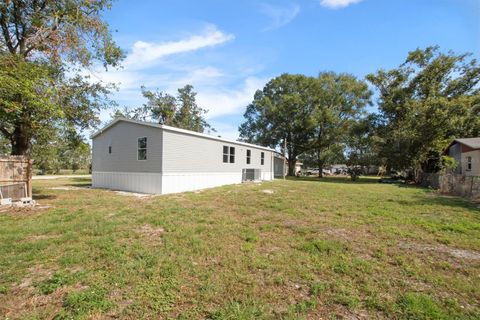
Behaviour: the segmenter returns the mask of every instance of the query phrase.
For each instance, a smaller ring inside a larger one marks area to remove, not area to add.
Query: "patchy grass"
[[[144,198],[128,197],[110,191],[88,189],[89,180],[84,178],[34,181],[34,193],[40,204],[50,206],[39,210],[16,210],[0,213],[0,318],[16,319],[71,318],[77,319],[94,318],[252,319],[384,318],[427,319],[479,319],[480,313],[480,209],[461,198],[441,196],[422,188],[376,183],[375,179],[362,179],[355,184],[343,178],[303,179],[228,186],[199,192]]]

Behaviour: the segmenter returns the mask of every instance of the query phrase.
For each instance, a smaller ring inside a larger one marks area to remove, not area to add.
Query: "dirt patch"
[[[41,214],[45,210],[50,208],[53,206],[45,205],[41,205],[37,203],[34,205],[21,207],[9,206],[4,206],[0,207],[0,214],[3,214],[11,216],[33,216]]]
[[[448,247],[448,246],[440,244],[431,244],[409,243],[401,243],[398,245],[402,248],[416,251],[421,252],[433,252],[437,253],[446,254],[456,259],[465,260],[476,261],[480,261],[480,252],[469,250]]]
[[[161,238],[161,237],[165,231],[164,229],[160,227],[156,228],[150,225],[143,225],[142,227],[137,230],[137,232],[143,236],[153,240]]]
[[[26,277],[20,282],[16,288],[21,289],[26,288],[30,286],[32,286],[33,282],[39,282],[44,280],[52,276],[52,275],[55,270],[49,269],[47,269],[40,265],[38,265],[30,268],[29,269],[29,275]]]
[[[269,194],[273,194],[274,192],[274,191],[269,189],[265,189],[261,191],[264,193]]]
[[[123,191],[114,191],[117,195],[126,196],[128,196],[142,199],[145,198],[151,198],[155,196],[156,195],[148,194],[138,193]]]
[[[0,295],[0,314],[4,315],[7,319],[21,319],[28,315],[31,310],[36,310],[39,315],[45,319],[53,319],[57,317],[61,309],[64,296],[71,292],[83,290],[89,287],[78,284],[77,285],[60,287],[50,294],[46,295],[40,294],[30,285],[24,287],[22,286],[15,287],[7,296],[1,297]]]
[[[118,288],[113,289],[111,293],[110,292],[109,300],[113,301],[115,304],[115,308],[114,308],[108,312],[107,316],[114,318],[119,318],[119,316],[124,310],[126,308],[135,302],[134,301],[133,299],[128,298],[127,292],[131,292],[133,287],[129,286],[126,291],[122,290]]]
[[[55,239],[61,237],[61,235],[55,234],[47,235],[49,234],[43,235],[32,235],[25,238],[24,241],[29,242],[33,242],[43,240]]]
[[[55,190],[61,190],[68,191],[81,190],[82,188],[71,186],[62,186],[58,187],[52,187],[48,189]]]

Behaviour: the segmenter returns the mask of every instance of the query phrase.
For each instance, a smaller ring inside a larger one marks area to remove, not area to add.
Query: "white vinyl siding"
[[[224,142],[167,130],[163,130],[163,152],[165,156],[163,160],[163,172],[195,172],[199,173],[212,172],[232,172],[237,173],[246,168],[253,168],[262,169],[262,171],[271,171],[271,160],[272,152],[264,151],[249,146],[237,145],[233,143],[227,144]],[[246,154],[247,149],[251,150],[251,163],[247,165],[245,160],[234,159],[235,163],[230,163],[230,147],[234,147],[235,158]],[[265,153],[265,166],[260,166],[261,151]],[[228,147],[228,165],[223,161],[226,154],[224,151],[224,146]]]
[[[108,126],[93,137],[93,144],[92,186],[97,187],[148,193],[159,193],[164,194],[195,190],[242,182],[242,168],[261,169],[261,177],[265,180],[273,179],[272,165],[273,161],[273,152],[261,147],[257,148],[240,142],[230,141],[183,131],[179,129],[146,124],[136,123],[130,120],[120,120]],[[146,150],[146,160],[139,161],[139,150]],[[251,162],[247,164],[244,157],[249,149]],[[264,166],[260,165],[262,151],[264,155]],[[225,154],[227,162],[223,162]]]
[[[94,137],[92,144],[92,171],[107,172],[161,172],[162,162],[162,131],[157,128],[126,122],[120,121],[100,134]],[[146,160],[138,162],[138,137],[147,137],[148,145],[148,156]]]

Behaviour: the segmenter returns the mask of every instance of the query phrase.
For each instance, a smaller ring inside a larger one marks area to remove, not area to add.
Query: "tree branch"
[[[12,41],[10,33],[8,27],[7,14],[6,10],[8,9],[5,6],[0,14],[0,28],[1,26],[3,36],[7,47],[10,52],[10,53],[14,54],[15,53],[15,49],[12,43]]]
[[[8,130],[3,127],[0,127],[0,131],[6,138],[10,139],[12,136],[12,135]]]

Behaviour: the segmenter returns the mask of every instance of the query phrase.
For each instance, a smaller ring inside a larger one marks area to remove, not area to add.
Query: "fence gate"
[[[24,197],[32,197],[32,186],[31,182],[32,178],[32,160],[27,157],[21,156],[0,156],[0,198],[12,198],[12,200],[17,200]]]

